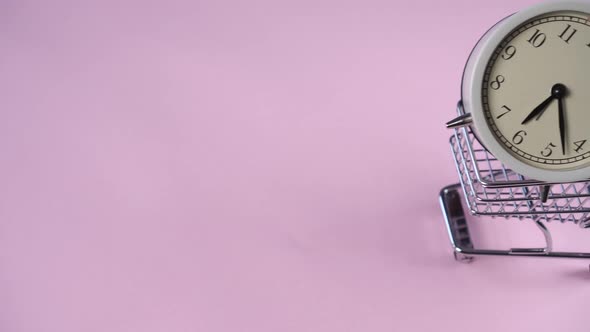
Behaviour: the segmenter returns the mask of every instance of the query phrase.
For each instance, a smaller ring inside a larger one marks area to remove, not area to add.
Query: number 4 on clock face
[[[580,140],[582,141],[578,141],[574,142],[575,148],[575,152],[576,152],[580,153],[583,149],[583,147],[586,142],[586,140]]]

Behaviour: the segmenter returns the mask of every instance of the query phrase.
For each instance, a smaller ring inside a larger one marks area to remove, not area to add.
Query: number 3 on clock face
[[[531,178],[546,181],[575,181],[590,178],[590,124],[590,13],[590,2],[561,2],[539,4],[500,22],[485,35],[473,51],[465,70],[462,91],[465,110],[472,114],[474,131],[485,147],[500,160],[514,170]]]

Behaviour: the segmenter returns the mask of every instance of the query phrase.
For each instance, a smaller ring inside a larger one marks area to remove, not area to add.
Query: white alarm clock
[[[549,182],[566,182],[590,179],[590,2],[574,1],[558,1],[536,5],[505,18],[489,30],[479,41],[470,56],[463,75],[462,90],[462,105],[467,115],[450,122],[448,126],[470,125],[479,141],[497,158],[514,171],[533,179]]]

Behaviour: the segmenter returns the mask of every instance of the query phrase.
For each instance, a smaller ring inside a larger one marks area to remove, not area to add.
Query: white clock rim
[[[502,20],[493,27],[480,39],[470,56],[464,72],[462,86],[462,101],[464,109],[472,115],[474,129],[479,140],[493,155],[514,171],[536,180],[551,182],[570,182],[584,180],[590,178],[590,166],[569,170],[551,170],[538,168],[522,162],[512,155],[498,142],[487,123],[482,104],[482,87],[484,74],[489,60],[497,47],[514,29],[529,20],[541,15],[559,11],[575,11],[586,13],[590,16],[590,2],[574,1],[552,1],[538,4],[525,9]]]

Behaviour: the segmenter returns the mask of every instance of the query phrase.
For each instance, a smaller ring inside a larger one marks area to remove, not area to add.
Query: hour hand
[[[521,124],[525,124],[532,120],[534,118],[541,115],[543,112],[553,100],[555,97],[551,95],[539,105],[523,120]]]

